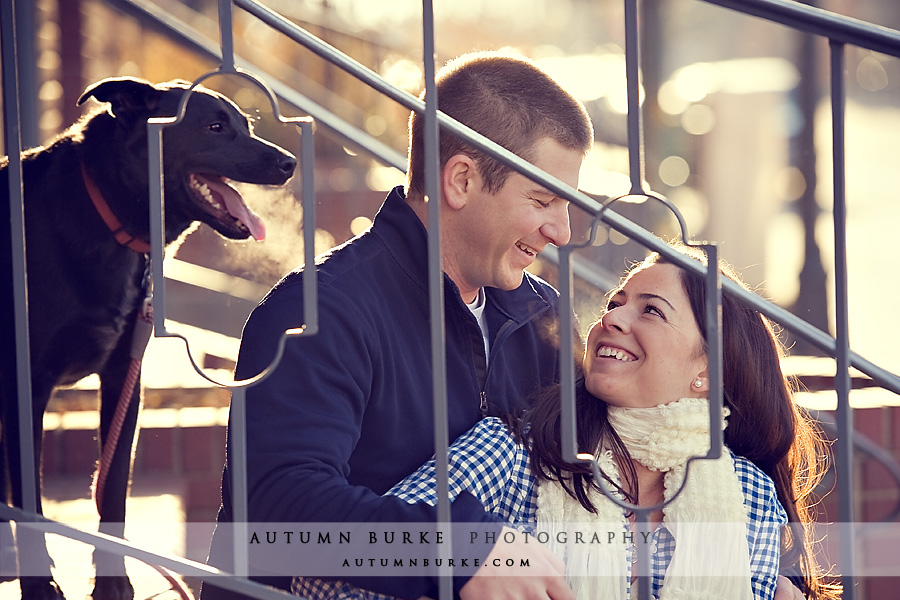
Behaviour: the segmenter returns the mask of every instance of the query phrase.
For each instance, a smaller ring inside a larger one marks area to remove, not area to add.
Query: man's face
[[[447,245],[452,250],[445,255],[445,269],[457,285],[465,302],[473,300],[480,287],[494,287],[510,291],[521,285],[524,269],[533,263],[537,255],[549,243],[559,246],[567,243],[570,237],[568,202],[521,174],[512,172],[500,190],[492,194],[481,188],[481,176],[476,176],[465,206],[458,211],[458,219]],[[571,187],[576,188],[583,156],[580,151],[566,148],[554,140],[546,138],[536,143],[533,164]]]

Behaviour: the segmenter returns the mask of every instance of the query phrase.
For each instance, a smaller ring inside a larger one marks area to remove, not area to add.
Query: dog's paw
[[[50,577],[22,577],[20,581],[22,600],[65,600],[64,594],[55,581]]]
[[[98,576],[95,580],[94,589],[89,597],[93,600],[133,600],[134,596],[134,590],[128,578],[124,576]]]

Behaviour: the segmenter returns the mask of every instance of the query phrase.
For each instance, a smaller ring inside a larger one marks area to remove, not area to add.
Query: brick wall
[[[211,388],[207,389],[169,391],[146,390],[140,421],[140,431],[134,459],[133,484],[144,493],[152,493],[152,482],[164,481],[167,489],[180,490],[186,520],[190,522],[214,522],[219,503],[222,469],[224,464],[228,397],[227,390]],[[85,482],[84,495],[89,496],[89,483],[99,457],[98,430],[99,417],[96,411],[86,409],[97,404],[95,390],[63,390],[58,392],[45,419],[45,428],[42,467],[44,482],[62,481]]]

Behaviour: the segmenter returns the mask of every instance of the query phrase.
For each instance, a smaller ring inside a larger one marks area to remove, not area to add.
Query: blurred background
[[[693,238],[717,241],[723,255],[759,293],[833,334],[831,117],[827,41],[695,0],[643,0],[640,4],[642,91],[647,186],[680,208]],[[196,78],[215,69],[219,62],[169,31],[173,25],[215,50],[219,42],[216,0],[36,0],[16,3],[23,135],[25,146],[43,145],[97,104],[75,105],[85,87],[103,78],[128,75],[156,82]],[[581,190],[601,200],[629,191],[622,2],[611,0],[459,0],[435,5],[437,64],[471,50],[508,49],[533,58],[584,102],[594,122],[597,142],[582,171]],[[889,181],[900,153],[900,60],[848,45],[846,133],[850,342],[854,351],[894,373],[900,372],[900,319],[893,308],[900,291],[893,240],[900,217],[900,190]],[[284,190],[242,186],[247,203],[267,221],[266,241],[230,243],[207,228],[196,229],[166,260],[166,311],[172,330],[188,337],[193,358],[213,377],[229,381],[243,321],[270,285],[303,262],[299,173]],[[136,461],[135,496],[168,503],[187,521],[212,521],[218,504],[228,393],[200,378],[187,364],[184,344],[175,340],[153,340],[144,363],[145,409]],[[235,54],[267,82],[281,84],[371,136],[402,159],[405,154],[408,110],[236,8],[234,12]],[[423,87],[421,3],[412,0],[269,0],[266,5],[403,89],[417,95]],[[403,183],[403,174],[320,123],[316,133],[316,252],[321,252],[365,230],[390,187]],[[95,455],[95,382],[87,379],[74,388],[58,392],[47,418],[46,488],[68,507],[84,499]],[[602,227],[593,245],[578,252],[576,313],[585,328],[598,313],[605,293],[629,263],[646,255],[642,247]],[[900,455],[900,415],[896,396],[855,379],[856,427],[894,460]],[[256,120],[256,132],[299,155],[299,132],[276,121],[264,93],[238,77],[215,77],[203,83],[228,95]],[[789,366],[811,390],[803,402],[825,415],[834,407],[833,361],[815,358],[816,350],[784,332],[795,356]],[[860,520],[894,518],[900,495],[884,465],[860,457],[858,502]],[[893,29],[900,29],[900,3],[884,0],[818,0],[817,7]],[[617,211],[666,239],[678,236],[675,219],[660,204],[618,204]],[[573,241],[586,240],[589,218],[572,207]],[[557,281],[554,260],[541,259],[533,270],[550,281]],[[204,547],[175,547],[184,556],[203,559]],[[282,99],[281,111],[290,117],[308,112]],[[867,597],[886,597],[870,586]]]
[[[830,234],[831,152],[827,41],[804,37],[787,28],[693,0],[644,0],[641,5],[642,91],[648,188],[669,197],[685,216],[691,235],[721,243],[723,253],[761,293],[827,330],[830,322],[829,279],[833,241]],[[162,14],[215,48],[219,40],[216,0],[143,0],[132,2],[92,0],[34,0],[17,8],[35,35],[20,31],[23,138],[27,146],[45,143],[97,104],[75,105],[86,86],[105,77],[129,75],[157,82],[178,78],[192,80],[215,69],[217,63],[169,34],[151,14]],[[471,50],[505,48],[534,58],[585,102],[595,123],[597,144],[582,173],[582,190],[603,199],[628,192],[622,4],[611,0],[523,0],[473,1],[435,5],[437,63]],[[898,194],[888,180],[897,146],[900,66],[895,58],[851,47],[847,57],[847,142],[851,307],[860,307],[883,289],[891,248],[877,227],[891,227]],[[407,110],[235,8],[235,53],[269,78],[276,79],[402,155],[406,148]],[[422,89],[421,5],[413,0],[374,3],[361,0],[274,0],[267,5],[411,94]],[[347,240],[367,226],[388,189],[403,180],[403,173],[362,152],[325,126],[317,129],[316,188],[319,208],[317,251]],[[302,261],[302,242],[296,237],[302,216],[293,196],[246,193],[255,209],[268,218],[269,238],[262,244],[229,244],[204,227],[190,236],[173,257],[252,280],[266,287]],[[215,77],[204,84],[226,93],[256,119],[259,134],[299,153],[299,135],[274,120],[265,95],[240,77]],[[900,333],[900,322],[885,319],[880,311],[850,310],[853,349],[893,371],[900,371],[900,356],[885,342]],[[602,272],[614,274],[643,252],[616,233],[601,232],[593,248],[581,253]],[[819,0],[819,7],[888,27],[900,27],[900,5],[882,0]],[[646,204],[618,210],[664,238],[676,235],[675,222],[662,207]],[[206,309],[182,318],[231,336],[239,336],[241,320],[221,319]],[[574,211],[573,235],[585,237],[586,225]],[[589,298],[578,312],[589,321],[596,300]],[[303,112],[281,101],[283,113],[293,117]]]

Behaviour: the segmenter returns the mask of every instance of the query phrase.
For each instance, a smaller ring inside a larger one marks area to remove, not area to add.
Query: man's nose
[[[541,234],[557,247],[563,246],[569,242],[571,235],[568,207],[569,203],[560,199],[553,201],[548,209],[548,217],[545,223],[541,226],[540,230]]]

